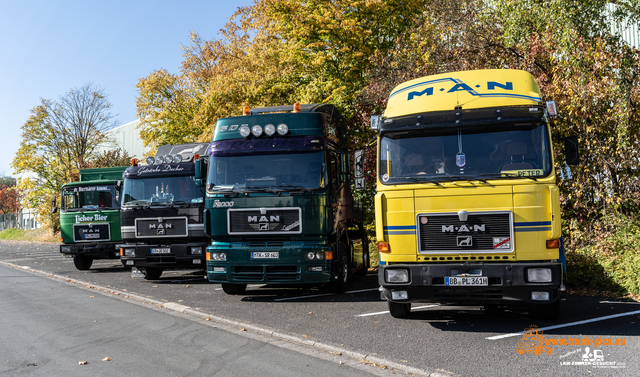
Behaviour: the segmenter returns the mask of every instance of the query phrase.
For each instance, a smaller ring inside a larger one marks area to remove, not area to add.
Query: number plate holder
[[[488,277],[484,276],[459,276],[451,277],[447,276],[449,277],[445,277],[445,285],[448,286],[488,286]]]
[[[170,248],[151,248],[150,251],[151,254],[170,254],[171,251]]]
[[[279,259],[280,257],[279,252],[250,252],[250,257],[252,260],[255,259]]]

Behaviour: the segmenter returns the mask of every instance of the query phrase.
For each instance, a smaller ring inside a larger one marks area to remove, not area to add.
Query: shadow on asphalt
[[[635,336],[640,335],[640,326],[636,325],[640,318],[640,313],[629,315],[623,314],[640,311],[640,303],[627,300],[615,300],[602,297],[595,297],[572,295],[568,295],[567,300],[562,303],[560,316],[558,320],[545,320],[535,317],[531,312],[531,308],[526,306],[518,306],[501,309],[486,310],[481,307],[443,306],[425,309],[413,310],[407,318],[400,320],[422,322],[442,331],[456,331],[480,333],[511,333],[520,332],[533,325],[543,328],[553,326],[562,326],[549,331],[554,335],[574,335],[582,332],[579,326],[588,326],[590,334],[611,337]],[[628,323],[623,334],[619,331],[621,323]],[[611,315],[621,315],[618,317],[602,320],[596,320]],[[582,324],[578,323],[573,326],[564,326],[570,324],[583,321],[590,321]],[[413,304],[414,309],[421,304]]]

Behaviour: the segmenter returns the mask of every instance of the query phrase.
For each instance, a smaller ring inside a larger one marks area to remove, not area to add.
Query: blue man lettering
[[[421,92],[410,92],[408,95],[408,100],[412,100],[415,96],[421,96],[425,94],[425,92],[427,96],[433,95],[433,87],[430,87]]]
[[[497,82],[487,82],[487,88],[490,90],[494,90],[496,86],[497,87],[498,87],[505,90],[513,90],[513,86],[512,82],[506,82],[505,84],[501,84]]]
[[[463,83],[458,83],[447,92],[450,93],[457,91],[469,91],[469,92],[473,91],[469,86]]]

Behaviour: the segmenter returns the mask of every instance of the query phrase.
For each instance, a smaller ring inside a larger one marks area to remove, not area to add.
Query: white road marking
[[[388,311],[381,311],[383,312],[378,312],[362,314],[356,315],[356,317],[362,317],[378,315],[386,314],[391,313]],[[412,311],[414,310],[441,306],[440,304],[434,304],[436,305],[431,305],[416,307],[412,307]]]
[[[538,329],[539,331],[543,331],[561,328],[579,325],[595,322],[632,315],[640,314],[640,310],[632,311],[633,312],[622,313],[600,317],[592,319],[579,321],[558,325],[550,326]],[[524,332],[518,332],[514,333],[506,334],[496,336],[488,337],[484,339],[491,340],[496,340],[511,337],[517,336],[521,336]]]
[[[327,296],[336,295],[338,294],[336,293],[325,293],[323,294],[309,295],[290,297],[278,299],[273,300],[275,301],[285,301],[298,299],[302,299]],[[374,288],[370,289],[365,289],[361,290],[349,291],[344,292],[345,294],[350,293],[357,293],[369,291],[375,291],[379,289],[377,288]]]
[[[259,284],[255,285],[247,285],[247,288],[261,287],[265,285],[263,284]],[[215,290],[222,290],[223,288],[219,287],[221,288],[215,288]],[[214,283],[217,284],[219,283]]]

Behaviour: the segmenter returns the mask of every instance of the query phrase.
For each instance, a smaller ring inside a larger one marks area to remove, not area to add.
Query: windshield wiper
[[[149,208],[150,204],[151,203],[147,200],[134,200],[129,202],[123,203],[122,207],[127,207],[136,209],[137,208]]]
[[[447,180],[454,180],[473,181],[479,181],[483,183],[487,183],[488,182],[484,179],[472,177],[451,176],[450,176],[446,176]]]
[[[502,173],[484,174],[480,175],[484,177],[503,178],[513,178],[511,177],[520,178],[528,178],[534,181],[538,181],[537,180],[534,176],[518,175],[513,173],[501,172]]]
[[[244,191],[245,194],[245,196],[247,191],[259,192],[261,191],[263,192],[278,193],[278,191],[272,190],[266,187],[260,186],[245,186],[247,187],[243,187],[240,191]]]
[[[188,201],[181,200],[177,201],[173,201],[172,204],[177,205],[187,205],[185,206],[190,207],[193,205],[197,206],[199,204],[203,204],[203,202],[194,202]]]
[[[431,180],[426,178],[410,177],[394,177],[390,179],[393,180],[407,180],[415,182],[426,182],[434,184],[439,186],[440,184],[439,182]]]

